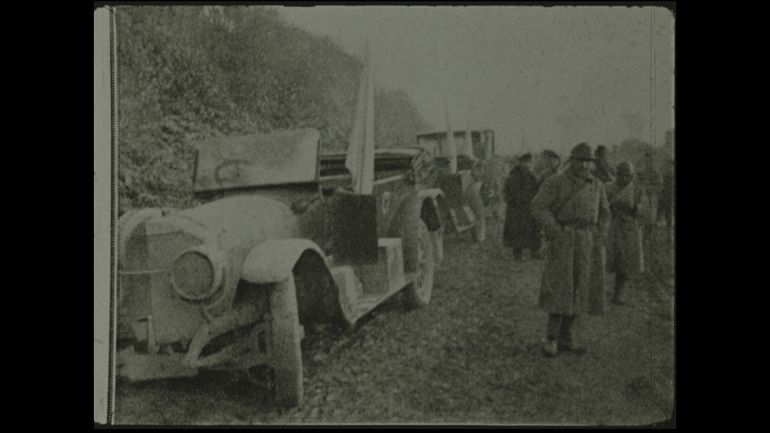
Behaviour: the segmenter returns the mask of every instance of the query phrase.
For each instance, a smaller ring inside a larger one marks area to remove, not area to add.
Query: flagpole
[[[368,38],[364,37],[364,65],[361,76],[357,106],[351,132],[345,164],[352,176],[354,192],[358,194],[371,194],[373,190],[374,166],[374,101],[372,71],[370,60]]]
[[[472,131],[471,126],[472,124],[471,119],[473,108],[473,98],[471,94],[468,106],[468,110],[466,114],[466,146],[465,148],[466,152],[470,152],[470,155],[475,157],[473,152]]]
[[[453,174],[457,172],[457,152],[456,145],[454,139],[454,133],[452,129],[447,105],[445,96],[444,94],[443,99],[445,111],[445,115],[447,126],[447,148],[450,161],[450,173]]]

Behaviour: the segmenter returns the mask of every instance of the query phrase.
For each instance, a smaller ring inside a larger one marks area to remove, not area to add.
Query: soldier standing
[[[548,177],[557,174],[561,163],[561,158],[557,153],[549,149],[543,151],[544,168],[538,173],[538,189]],[[536,254],[536,258],[541,258],[544,256],[544,252],[547,248],[547,241],[544,230],[538,225],[538,228],[540,240],[540,249]]]
[[[542,153],[545,160],[545,167],[539,174],[539,184],[541,184],[549,177],[557,173],[561,162],[559,155],[555,152],[551,150],[546,150]]]
[[[532,213],[544,228],[548,239],[548,252],[542,279],[539,304],[548,314],[547,337],[543,352],[548,356],[555,356],[560,350],[581,354],[588,350],[577,343],[573,330],[576,318],[582,314],[604,314],[605,304],[603,279],[604,257],[597,253],[597,245],[604,245],[610,218],[610,211],[602,183],[591,174],[591,165],[594,160],[589,144],[580,143],[572,150],[567,170],[547,178],[532,202]]]
[[[532,162],[532,156],[529,152],[519,158],[518,164],[511,172],[505,184],[506,214],[504,229],[504,245],[511,247],[516,260],[523,260],[522,252],[524,248],[529,248],[532,255],[536,254],[539,249],[539,230],[531,212],[531,202],[537,191],[538,186],[536,176],[531,172]]]
[[[607,159],[606,151],[606,147],[602,145],[598,145],[595,154],[596,159],[595,164],[595,168],[593,172],[594,176],[598,178],[602,182],[606,184],[614,181],[615,177],[612,169]]]
[[[644,267],[642,244],[642,225],[640,219],[645,217],[647,200],[644,190],[633,181],[634,169],[631,163],[623,162],[617,166],[617,181],[606,186],[607,197],[612,216],[608,237],[608,270],[615,273],[613,304],[623,305],[623,290],[628,277],[643,271]]]

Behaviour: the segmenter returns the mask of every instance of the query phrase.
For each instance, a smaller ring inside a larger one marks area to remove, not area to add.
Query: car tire
[[[444,254],[443,251],[443,228],[437,229],[439,230],[429,232],[431,238],[433,250],[433,255],[434,263],[436,268],[440,267],[440,266],[443,261]]]
[[[270,299],[271,329],[272,348],[271,353],[271,365],[274,371],[274,394],[276,404],[289,407],[301,405],[303,397],[303,378],[301,348],[302,329],[299,320],[295,285],[293,275],[285,280],[274,285]]]
[[[404,246],[405,268],[408,273],[414,273],[414,278],[406,287],[405,291],[407,304],[412,308],[421,308],[427,306],[431,300],[434,278],[435,264],[431,237],[426,225],[422,220],[416,218],[416,221],[406,228],[403,238]]]

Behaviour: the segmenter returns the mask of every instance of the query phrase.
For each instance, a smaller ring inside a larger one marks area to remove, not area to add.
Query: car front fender
[[[421,207],[423,206],[425,201],[428,200],[430,204],[429,209],[430,215],[423,215],[423,216],[430,232],[434,232],[439,230],[446,224],[442,220],[442,205],[445,206],[444,199],[443,200],[444,194],[439,188],[432,188],[428,189],[420,190],[417,195],[417,205]]]
[[[319,255],[323,260],[325,256],[320,247],[312,241],[305,239],[282,239],[278,240],[269,240],[258,245],[249,252],[244,262],[241,278],[247,281],[257,284],[273,283],[286,280],[290,275],[296,263],[305,252],[312,251]]]
[[[443,196],[443,192],[438,188],[426,188],[428,189],[423,189],[418,191],[418,197],[422,199],[426,198],[430,198],[434,200],[439,196]]]

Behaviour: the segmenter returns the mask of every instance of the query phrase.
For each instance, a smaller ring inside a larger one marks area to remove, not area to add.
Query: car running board
[[[340,306],[347,321],[352,324],[385,300],[405,287],[409,280],[404,271],[402,244],[401,238],[380,238],[378,242],[379,256],[378,263],[370,265],[345,265],[332,267],[331,272],[338,289]]]

